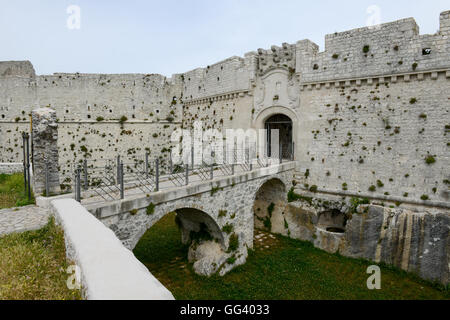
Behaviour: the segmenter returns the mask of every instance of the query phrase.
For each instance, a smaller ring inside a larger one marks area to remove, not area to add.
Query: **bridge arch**
[[[255,201],[265,201],[265,213],[272,202],[276,203],[276,210],[282,210],[287,194],[287,188],[293,178],[294,163],[285,163],[281,166],[262,168],[258,171],[251,171],[209,182],[178,189],[162,191],[153,195],[143,195],[134,199],[128,199],[99,208],[91,208],[92,212],[107,226],[112,229],[127,248],[133,250],[144,234],[160,220],[167,215],[174,212],[178,214],[182,233],[181,241],[188,243],[192,239],[191,232],[197,233],[206,230],[212,235],[213,241],[200,241],[190,247],[190,257],[193,251],[196,260],[194,264],[197,268],[199,274],[211,274],[218,265],[221,276],[236,266],[245,263],[248,254],[247,249],[253,247],[255,220],[254,209]]]
[[[265,181],[257,190],[254,197],[253,209],[254,219],[254,228],[270,232],[279,229],[281,223],[284,227],[284,218],[283,216],[286,205],[286,184],[280,178],[272,178]]]
[[[192,203],[188,205],[182,200],[171,202],[156,205],[154,209],[154,213],[150,215],[145,214],[137,215],[136,218],[135,226],[130,239],[125,241],[126,246],[133,250],[145,233],[155,224],[168,214],[175,212],[179,218],[176,220],[181,222],[182,238],[183,243],[188,243],[191,239],[190,234],[192,230],[193,232],[208,231],[213,237],[213,238],[218,240],[222,247],[225,247],[225,240],[220,228],[213,214],[204,209],[202,206]],[[203,225],[207,227],[207,230],[202,229]],[[140,209],[144,211],[147,209]]]
[[[195,208],[182,208],[175,210],[177,215],[177,223],[180,228],[182,232],[182,242],[185,244],[192,242],[193,232],[201,236],[206,232],[209,235],[215,240],[218,240],[224,249],[225,247],[225,240],[222,232],[219,226],[215,220],[210,215],[203,211]]]

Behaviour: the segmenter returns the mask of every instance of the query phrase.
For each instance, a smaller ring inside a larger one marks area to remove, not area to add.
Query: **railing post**
[[[76,200],[77,202],[81,202],[81,178],[80,176],[81,170],[82,169],[78,168],[76,170],[76,191],[75,189],[76,196]]]
[[[249,163],[250,161],[250,152],[249,148],[246,148],[244,151],[244,163]]]
[[[24,179],[24,183],[25,193],[27,193],[27,168],[26,151],[26,143],[25,139],[26,133],[24,132],[22,133],[23,143],[23,165]]]
[[[226,143],[225,143],[223,148],[222,163],[223,164],[228,164],[227,153],[226,151],[227,147]]]
[[[185,173],[186,187],[189,183],[189,166],[190,165],[186,164]]]
[[[25,135],[26,145],[26,151],[27,165],[26,163],[27,169],[27,174],[28,192],[28,199],[31,200],[31,186],[30,167],[30,157],[29,140],[30,136],[27,132]]]
[[[210,179],[213,180],[214,178],[214,164],[211,164],[210,173]]]
[[[171,152],[169,154],[169,160],[170,170],[170,174],[174,173],[173,172],[173,168],[172,155],[172,149]]]
[[[120,159],[120,155],[118,155],[116,159],[117,171],[117,183],[120,184],[120,166],[121,162]]]
[[[155,170],[156,175],[155,182],[156,192],[160,191],[159,190],[159,159],[156,159],[155,162]]]
[[[235,173],[235,163],[232,163],[231,168],[232,166],[232,174],[234,177]]]
[[[146,152],[145,157],[145,171],[146,177],[148,180],[149,176],[149,156],[148,152]]]
[[[88,169],[87,160],[85,159],[83,163],[84,177],[84,190],[88,190]]]
[[[121,199],[124,199],[124,178],[123,163],[121,162],[119,167],[120,175],[120,195]]]

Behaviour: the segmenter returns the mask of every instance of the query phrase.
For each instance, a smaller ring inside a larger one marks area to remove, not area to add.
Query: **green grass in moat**
[[[239,299],[250,300],[260,299],[265,300],[279,299],[284,300],[303,300],[336,299],[341,300],[354,299],[373,300],[386,299],[390,300],[407,299],[450,299],[450,292],[442,287],[423,281],[416,276],[388,266],[381,265],[382,275],[382,290],[368,290],[366,283],[369,276],[366,272],[368,266],[373,265],[370,261],[352,259],[327,253],[315,248],[310,243],[295,240],[276,235],[276,243],[269,249],[258,249],[250,251],[246,264],[236,268],[223,277],[217,276],[207,278],[196,275],[187,261],[187,247],[181,244],[181,234],[175,223],[175,214],[169,214],[150,229],[141,239],[134,251],[138,259],[145,264],[154,275],[172,292],[176,299],[211,300]]]

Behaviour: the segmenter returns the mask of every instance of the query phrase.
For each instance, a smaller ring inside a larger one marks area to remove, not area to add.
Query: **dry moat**
[[[284,300],[293,299],[334,299],[338,300],[345,299],[450,299],[450,292],[439,286],[426,282],[411,274],[389,267],[382,267],[382,290],[367,290],[367,269],[372,263],[366,261],[347,258],[337,255],[330,254],[315,248],[312,244],[260,231],[255,231],[254,250],[249,252],[249,257],[246,264],[235,269],[223,277],[213,276],[209,278],[198,276],[193,270],[187,259],[188,247],[181,244],[181,233],[175,224],[175,214],[169,214],[152,227],[141,239],[134,251],[138,259],[146,265],[155,277],[172,292],[176,299],[280,299]]]

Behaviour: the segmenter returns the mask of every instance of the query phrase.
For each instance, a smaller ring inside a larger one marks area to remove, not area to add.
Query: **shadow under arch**
[[[284,182],[277,178],[273,178],[264,182],[259,188],[255,195],[253,207],[254,219],[254,225],[255,229],[260,229],[270,231],[272,231],[272,220],[277,218],[276,215],[282,214],[283,211],[286,205],[286,186]]]
[[[210,215],[203,211],[199,209],[185,207],[187,208],[180,208],[175,210],[176,216],[176,222],[181,231],[182,235],[182,241],[185,245],[192,241],[193,234],[196,234],[200,236],[204,236],[209,234],[214,240],[217,240],[225,249],[225,240],[222,231],[217,223]]]

